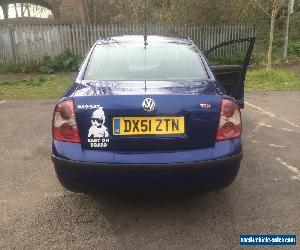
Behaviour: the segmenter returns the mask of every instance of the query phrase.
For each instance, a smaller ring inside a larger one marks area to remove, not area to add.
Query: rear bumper
[[[117,164],[84,162],[68,160],[54,156],[52,157],[57,175],[62,185],[71,190],[79,191],[86,188],[99,189],[138,189],[143,188],[147,189],[178,188],[194,188],[215,189],[229,185],[235,178],[238,172],[242,157],[242,153],[214,160],[210,160],[195,162],[182,163],[162,164]]]

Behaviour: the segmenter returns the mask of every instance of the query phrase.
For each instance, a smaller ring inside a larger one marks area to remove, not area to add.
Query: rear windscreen
[[[128,80],[157,80],[161,81],[168,80],[202,80],[207,79],[207,75],[201,59],[195,48],[186,44],[166,43],[153,43],[146,46],[142,43],[109,43],[96,46],[92,54],[88,64],[84,79],[89,80],[125,81]]]

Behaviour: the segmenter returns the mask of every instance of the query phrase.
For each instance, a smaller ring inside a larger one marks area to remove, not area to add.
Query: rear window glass
[[[134,80],[157,80],[161,81],[168,80],[202,80],[207,79],[207,75],[201,59],[194,47],[185,44],[167,43],[152,43],[146,46],[146,50],[143,43],[118,43],[114,42],[105,44],[97,45],[94,50],[90,59],[84,78],[86,80],[115,80],[119,81]]]

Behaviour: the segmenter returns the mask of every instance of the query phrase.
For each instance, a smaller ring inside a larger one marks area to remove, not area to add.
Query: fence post
[[[9,23],[8,29],[9,27],[9,36],[10,42],[13,58],[13,63],[16,64],[17,64],[16,46],[15,40],[14,29],[14,25],[10,24]]]

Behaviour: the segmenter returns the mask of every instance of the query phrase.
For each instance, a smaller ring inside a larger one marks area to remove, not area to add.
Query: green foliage
[[[266,64],[266,53],[265,51],[261,51],[257,50],[252,54],[251,63],[253,65],[259,65]]]
[[[269,18],[260,9],[255,2],[247,0],[147,0],[147,14],[149,23],[180,24],[198,25],[201,24],[229,24],[241,22],[255,23]],[[145,0],[83,0],[85,15],[88,23],[97,24],[115,24],[138,23],[143,24],[145,19]],[[266,7],[266,1],[260,0],[264,3],[264,7]]]
[[[288,54],[289,58],[300,58],[300,42],[293,42],[289,44],[288,49]]]
[[[21,84],[25,86],[40,86],[46,83],[47,84],[51,82],[54,78],[54,76],[53,75],[47,76],[44,75],[40,76],[32,76],[28,78],[22,79],[24,80],[12,81],[0,81],[0,86],[9,86],[17,85]]]
[[[299,41],[300,39],[300,1],[298,0],[299,1],[295,1],[294,12],[291,16],[290,25],[290,39],[294,41]]]
[[[24,85],[33,86],[40,86],[45,83],[48,83],[54,79],[54,77],[52,76],[41,76],[36,78],[32,77],[31,77],[27,79],[26,79],[22,81],[26,84]]]
[[[8,81],[4,81],[0,82],[0,88],[1,86],[10,85],[10,82]]]
[[[244,61],[245,57],[245,53],[241,51],[239,53],[239,51],[233,54],[223,54],[219,55],[212,53],[208,55],[208,59],[211,65],[224,65],[228,64],[237,65],[242,65]]]
[[[33,64],[10,64],[8,65],[0,64],[0,74],[9,73],[27,73],[36,72],[37,70],[37,66]]]
[[[68,72],[77,71],[79,68],[82,61],[83,60],[81,56],[77,56],[73,54],[70,50],[65,50],[64,52],[58,55],[53,58],[48,57],[48,56],[44,57],[43,63],[38,69],[39,72],[49,74],[55,72]]]
[[[71,72],[78,71],[79,68],[83,59],[81,56],[78,56],[74,54],[69,50],[65,50],[65,51],[58,55],[53,58],[49,57],[50,56],[45,56],[43,60],[43,63],[39,66],[35,64],[26,64],[8,65],[0,64],[0,74],[7,73],[30,73],[37,72],[44,73],[48,74],[56,72]]]
[[[264,65],[266,64],[267,56],[267,49],[257,48],[255,49],[251,61],[251,65]],[[275,41],[272,56],[273,60],[273,64],[281,64],[283,61],[283,42],[281,41]],[[288,59],[291,60],[296,60],[300,59],[300,42],[295,42],[291,41],[289,44],[288,49]]]
[[[300,78],[296,76],[294,72],[289,70],[283,69],[274,69],[270,71],[268,71],[264,69],[259,69],[257,70],[249,70],[247,74],[246,83],[246,91],[272,90],[281,90],[300,89]]]

